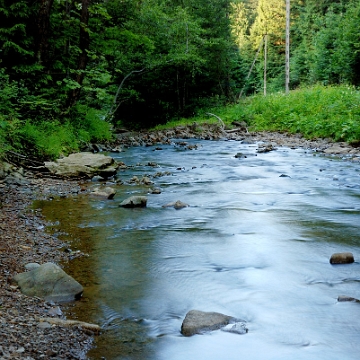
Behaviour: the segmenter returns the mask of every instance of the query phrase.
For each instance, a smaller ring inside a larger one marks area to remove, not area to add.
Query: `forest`
[[[238,104],[240,93],[244,98],[262,93],[266,84],[267,95],[285,91],[285,0],[57,0],[40,0],[24,1],[0,0],[0,152],[13,150],[43,158],[51,158],[80,149],[83,144],[111,139],[111,128],[122,126],[135,129],[144,129],[176,119],[196,116],[203,109]],[[356,89],[360,84],[360,4],[358,0],[291,0],[290,25],[290,91],[317,86],[346,86]]]

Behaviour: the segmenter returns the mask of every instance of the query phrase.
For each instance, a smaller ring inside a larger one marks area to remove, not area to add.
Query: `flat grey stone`
[[[21,292],[28,296],[34,296],[42,298],[48,301],[64,302],[76,300],[81,297],[84,288],[74,279],[63,271],[60,267],[53,263],[46,263],[33,270],[14,276],[14,280],[20,288]]]

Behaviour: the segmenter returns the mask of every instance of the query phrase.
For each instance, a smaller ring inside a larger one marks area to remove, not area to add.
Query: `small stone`
[[[39,265],[41,264],[35,263],[29,263],[24,266],[25,268],[25,269],[30,271],[35,269],[41,266]]]
[[[154,189],[149,189],[149,192],[152,194],[161,194],[161,189],[159,188],[152,188]]]
[[[44,329],[51,328],[51,324],[47,322],[41,322],[36,326],[40,329]]]
[[[52,349],[48,349],[46,352],[46,356],[48,357],[52,357],[56,355],[57,353],[53,350]]]
[[[241,322],[236,322],[235,324],[231,324],[227,326],[222,329],[223,331],[232,333],[242,335],[242,334],[246,334],[248,332],[248,328],[247,330],[245,323]]]
[[[354,257],[352,253],[348,252],[343,252],[345,253],[335,253],[331,255],[330,262],[332,264],[349,264],[354,262]]]
[[[178,201],[169,203],[162,206],[162,207],[166,208],[170,207],[174,207],[177,210],[187,207],[189,207],[189,205],[180,201],[179,199]]]
[[[55,306],[57,307],[53,307],[48,311],[48,315],[51,316],[61,316],[63,314],[59,306]]]

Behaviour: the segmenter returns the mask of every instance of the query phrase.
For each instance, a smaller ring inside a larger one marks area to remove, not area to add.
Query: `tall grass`
[[[0,158],[3,151],[10,150],[42,159],[55,159],[63,155],[79,151],[85,145],[91,142],[100,142],[112,139],[112,134],[110,128],[110,124],[101,119],[101,114],[92,109],[89,109],[80,114],[76,121],[72,121],[60,122],[55,120],[38,122],[29,120],[20,120],[16,118],[7,118],[0,115]]]
[[[244,120],[255,130],[286,131],[290,133],[300,133],[309,138],[330,138],[336,141],[349,141],[360,140],[360,92],[354,88],[349,86],[326,87],[322,86],[315,86],[315,87],[296,90],[291,92],[287,95],[278,93],[266,97],[258,96],[247,99],[237,106],[241,107],[240,118]]]
[[[287,95],[283,93],[275,93],[267,96],[257,95],[243,99],[238,104],[204,110],[196,117],[167,124],[168,126],[196,122],[200,123],[210,121],[217,121],[214,117],[210,117],[207,112],[213,113],[220,117],[228,127],[234,121],[245,121],[253,131],[276,131],[294,133],[300,133],[307,138],[330,138],[336,141],[353,141],[360,140],[360,92],[353,87],[344,85],[328,87],[318,85],[310,88],[305,88],[292,91]]]

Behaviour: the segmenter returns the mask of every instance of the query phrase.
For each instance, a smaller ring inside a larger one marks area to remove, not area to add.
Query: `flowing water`
[[[104,331],[96,340],[96,347],[88,353],[92,359],[165,360],[204,359],[211,360],[234,359],[265,360],[324,359],[328,360],[359,359],[360,347],[360,304],[352,302],[337,302],[337,296],[344,295],[360,298],[360,238],[360,170],[358,164],[316,156],[310,152],[281,148],[270,153],[256,154],[257,145],[222,141],[215,142],[194,140],[189,142],[198,146],[197,150],[185,150],[178,146],[163,146],[163,151],[148,147],[132,148],[113,157],[135,167],[118,174],[119,179],[128,180],[133,176],[153,175],[160,172],[165,176],[152,178],[163,191],[160,195],[149,194],[147,208],[127,209],[119,207],[120,202],[132,194],[146,195],[149,186],[118,185],[116,199],[104,201],[80,196],[73,199],[60,199],[41,203],[44,213],[53,223],[51,230],[70,243],[72,248],[87,252],[90,256],[72,261],[64,269],[84,285],[84,298],[67,309],[67,317],[100,324]],[[249,331],[245,336],[218,331],[188,338],[180,334],[181,323],[190,309],[219,312],[245,320]],[[329,258],[334,252],[353,252],[356,262],[348,265],[330,265]],[[191,206],[180,210],[161,206],[179,199]],[[243,158],[234,158],[236,153],[243,153]],[[157,168],[147,164],[156,162]]]

